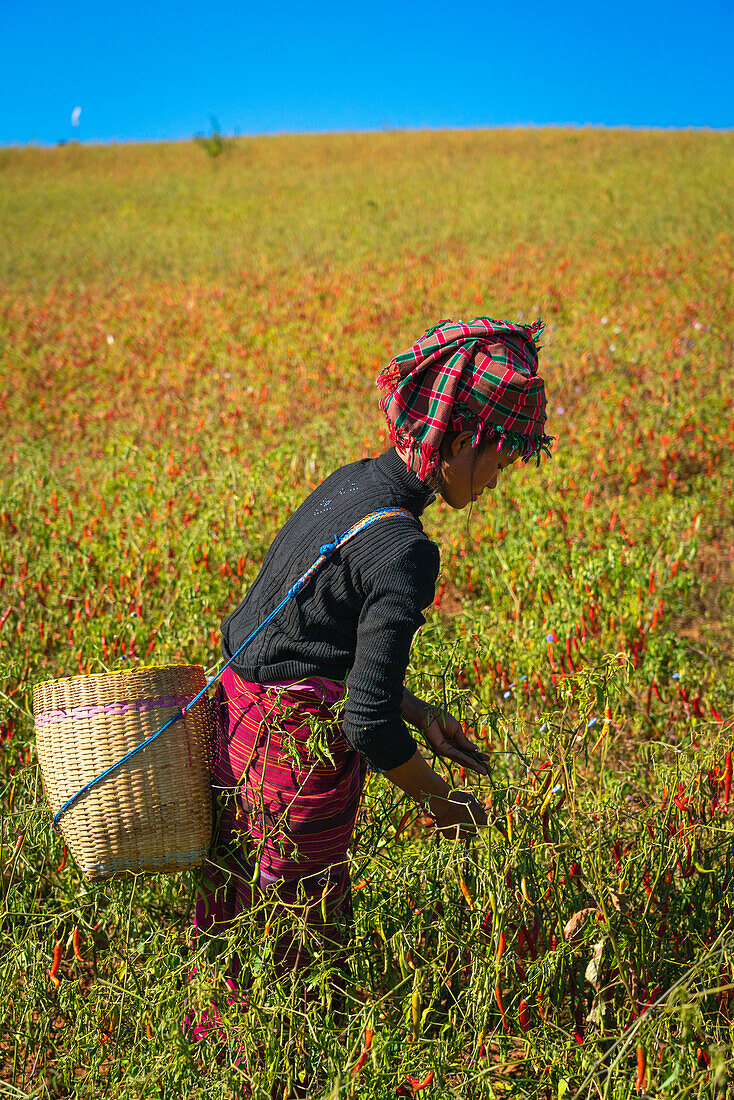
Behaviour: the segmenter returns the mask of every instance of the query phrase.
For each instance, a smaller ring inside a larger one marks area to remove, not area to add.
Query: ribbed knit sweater
[[[343,717],[343,732],[374,772],[385,772],[408,761],[417,747],[401,716],[403,683],[414,633],[425,621],[422,611],[433,602],[439,565],[438,547],[424,533],[419,517],[434,494],[404,463],[394,448],[374,459],[361,460],[338,469],[316,488],[284,525],[269,549],[259,573],[239,606],[222,623],[222,652],[227,660],[286,595],[289,588],[319,556],[319,548],[373,511],[393,507],[405,509],[415,518],[387,517],[372,524],[334,554],[302,591],[289,601],[272,623],[248,646],[232,667],[242,678],[259,683],[294,681],[313,676],[346,681],[348,692]]]

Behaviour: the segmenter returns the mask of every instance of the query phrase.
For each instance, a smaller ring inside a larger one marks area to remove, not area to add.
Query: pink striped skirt
[[[346,740],[334,709],[345,693],[345,684],[314,677],[297,683],[260,685],[246,681],[227,668],[215,695],[216,729],[213,759],[213,789],[219,809],[215,844],[196,903],[195,926],[201,932],[219,936],[239,916],[247,911],[264,926],[287,928],[289,918],[297,917],[301,935],[278,935],[270,941],[278,974],[307,970],[311,959],[309,942],[331,952],[335,971],[346,972],[346,948],[353,918],[347,852],[359,808],[366,771],[364,761]],[[232,994],[238,995],[240,974],[248,962],[235,953],[229,963],[225,981]],[[195,1033],[206,1034],[206,1020],[202,1023]],[[305,927],[317,938],[302,935]]]

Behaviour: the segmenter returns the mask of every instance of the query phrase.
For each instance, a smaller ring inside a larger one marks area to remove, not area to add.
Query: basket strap
[[[285,597],[260,625],[256,628],[222,667],[216,676],[209,678],[204,688],[167,722],[157,731],[98,775],[77,792],[62,806],[53,819],[53,828],[58,830],[60,817],[85,793],[95,787],[118,768],[147,747],[188,712],[202,697],[207,691],[211,684],[215,683],[240,654],[269,624],[290,600],[298,594],[332,555],[363,530],[383,518],[402,516],[415,519],[411,512],[400,508],[388,508],[371,513],[355,524],[340,536],[335,536],[331,542],[321,546],[319,556],[309,568],[288,591]]]

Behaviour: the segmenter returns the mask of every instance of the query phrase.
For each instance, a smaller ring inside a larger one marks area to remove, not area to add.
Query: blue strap
[[[95,787],[114,771],[148,746],[179,720],[202,698],[211,684],[216,682],[227,668],[239,655],[269,624],[292,598],[299,593],[326,561],[341,547],[364,529],[380,519],[392,516],[403,516],[407,518],[414,518],[409,511],[398,508],[390,508],[370,513],[340,536],[335,536],[331,542],[320,547],[320,556],[288,591],[285,597],[227,661],[216,676],[209,679],[206,686],[179,712],[167,722],[156,732],[94,778],[69,799],[60,809],[53,819],[53,828],[57,830],[60,818],[83,794]]]

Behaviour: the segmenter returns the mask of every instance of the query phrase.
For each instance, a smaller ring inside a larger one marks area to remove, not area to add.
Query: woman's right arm
[[[488,825],[486,812],[479,801],[466,791],[453,791],[449,786],[431,767],[417,749],[413,756],[405,763],[384,773],[387,779],[415,800],[428,799],[429,809],[439,831],[455,835],[458,827],[459,836],[465,838],[471,835],[473,827]]]

